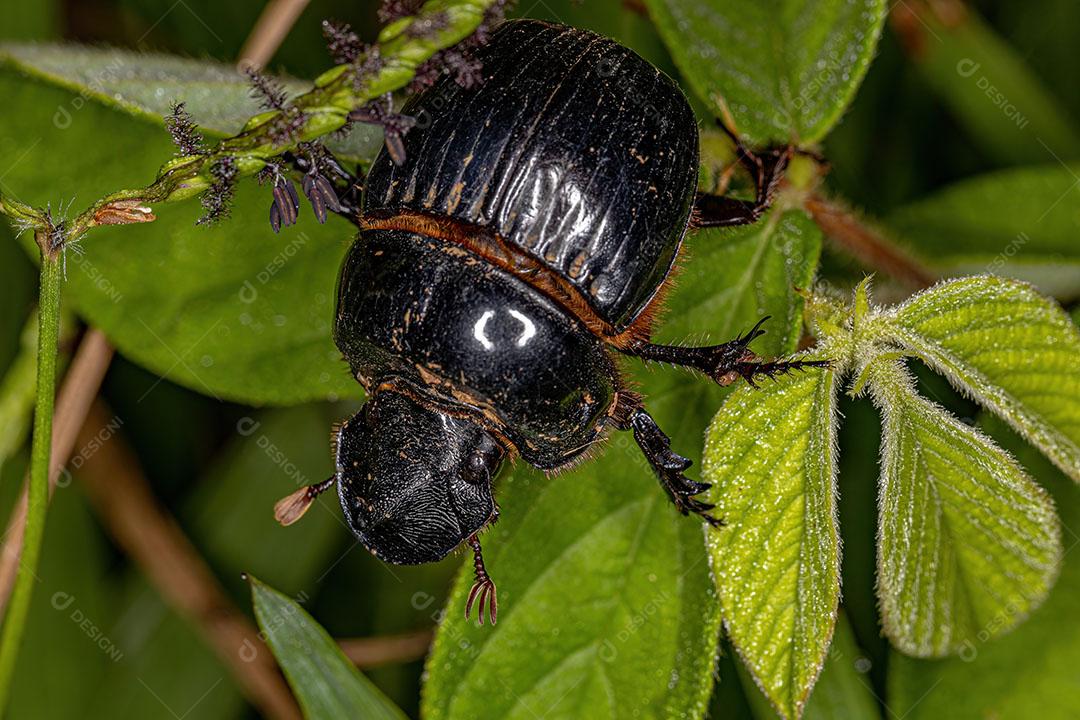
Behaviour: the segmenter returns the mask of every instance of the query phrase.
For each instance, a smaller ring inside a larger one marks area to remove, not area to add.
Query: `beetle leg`
[[[792,147],[774,148],[759,154],[747,149],[736,136],[721,125],[734,141],[737,160],[748,170],[755,182],[755,198],[751,201],[707,193],[697,193],[691,223],[693,227],[730,227],[749,224],[757,221],[771,206],[776,189],[782,179],[792,152]]]
[[[684,515],[694,513],[699,515],[715,528],[724,525],[723,520],[708,514],[715,506],[701,501],[694,497],[710,488],[711,484],[694,481],[686,477],[683,472],[691,466],[692,461],[672,451],[670,445],[670,440],[663,432],[645,409],[638,406],[627,418],[622,429],[631,430],[634,438],[652,467],[666,493],[679,511]]]
[[[474,567],[475,579],[467,600],[465,612],[466,620],[470,617],[474,601],[479,600],[478,613],[479,624],[484,625],[485,606],[487,602],[489,617],[491,625],[495,625],[497,620],[497,599],[496,586],[486,570],[482,556],[481,544],[474,533],[467,541],[474,554]]]
[[[628,354],[650,361],[663,362],[695,369],[707,375],[721,386],[729,385],[740,377],[756,388],[755,379],[762,377],[774,378],[778,375],[811,367],[829,367],[829,360],[762,360],[748,347],[749,343],[766,332],[760,328],[769,317],[765,316],[750,331],[732,341],[719,345],[699,347],[688,347],[642,343],[623,350]]]

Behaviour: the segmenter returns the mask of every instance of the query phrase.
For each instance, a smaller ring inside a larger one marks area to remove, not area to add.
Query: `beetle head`
[[[504,450],[490,433],[471,420],[454,417],[424,405],[399,392],[385,390],[374,395],[359,413],[342,425],[337,438],[336,471],[339,496],[348,524],[367,549],[382,560],[400,565],[438,561],[492,519],[496,513],[491,484],[504,458]]]

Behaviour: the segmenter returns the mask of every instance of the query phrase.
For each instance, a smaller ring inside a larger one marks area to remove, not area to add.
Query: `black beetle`
[[[478,52],[484,82],[466,90],[447,77],[411,100],[402,111],[419,119],[393,158],[384,149],[368,173],[358,224],[362,228],[340,271],[334,338],[370,399],[336,434],[336,474],[279,502],[276,515],[285,525],[297,519],[319,493],[335,484],[350,528],[371,552],[386,562],[408,564],[437,561],[464,542],[475,552],[476,581],[465,610],[478,598],[481,623],[488,597],[490,620],[496,622],[495,588],[484,567],[477,534],[498,515],[491,484],[505,458],[512,455],[547,471],[568,465],[612,429],[630,430],[678,510],[720,523],[706,512],[713,507],[694,498],[709,486],[683,476],[688,466],[620,376],[610,351],[694,368],[722,384],[783,372],[819,362],[762,362],[748,348],[761,326],[728,343],[703,348],[650,344],[654,316],[688,226],[731,226],[755,221],[766,208],[791,151],[783,148],[756,156],[736,141],[739,159],[757,180],[757,198],[747,201],[697,193],[698,129],[691,107],[674,82],[628,48],[589,32],[528,19],[503,23]]]

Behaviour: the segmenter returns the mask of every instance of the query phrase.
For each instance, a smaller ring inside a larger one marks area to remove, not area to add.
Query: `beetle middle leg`
[[[696,194],[691,224],[694,228],[729,227],[751,224],[757,221],[771,206],[776,189],[783,176],[793,151],[791,147],[775,148],[759,153],[752,151],[745,146],[734,133],[721,123],[721,126],[734,142],[737,161],[749,172],[755,183],[755,196],[753,200],[744,200],[721,195],[700,192]]]
[[[693,462],[671,450],[670,440],[644,408],[637,404],[619,423],[620,429],[632,431],[633,436],[655,473],[662,486],[677,509],[683,514],[696,513],[716,528],[722,526],[724,521],[707,513],[715,507],[694,497],[710,488],[711,484],[694,481],[682,474]]]
[[[763,360],[749,349],[749,343],[766,332],[760,326],[770,318],[766,315],[750,331],[732,341],[718,345],[694,347],[655,344],[642,342],[620,349],[625,353],[649,361],[662,362],[694,369],[704,373],[721,386],[729,385],[740,377],[756,388],[755,379],[762,377],[774,378],[778,375],[811,367],[826,367],[830,364],[828,360]]]

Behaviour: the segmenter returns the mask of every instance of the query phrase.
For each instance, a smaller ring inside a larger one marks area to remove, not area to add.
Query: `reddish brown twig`
[[[338,639],[338,642],[346,656],[356,665],[361,668],[373,668],[390,664],[407,662],[423,658],[429,649],[433,636],[433,630],[421,630],[409,633],[365,638],[350,638]]]
[[[310,0],[272,0],[266,6],[244,44],[239,56],[238,65],[241,69],[262,68],[271,58],[308,4]]]
[[[104,525],[116,542],[136,563],[168,604],[189,621],[229,669],[245,695],[264,717],[299,719],[300,713],[271,653],[265,646],[253,624],[233,606],[211,571],[177,523],[154,497],[133,453],[120,437],[114,437],[86,460],[78,475]],[[92,440],[113,415],[99,399],[93,405],[79,438],[83,443]]]
[[[804,207],[828,238],[866,267],[881,272],[915,289],[927,288],[937,280],[935,274],[915,259],[857,218],[848,208],[814,193],[805,200]]]

